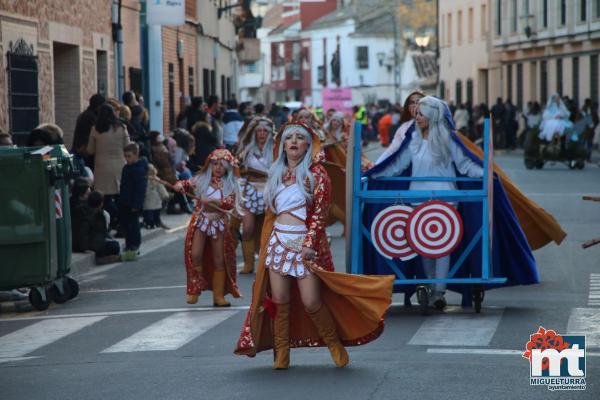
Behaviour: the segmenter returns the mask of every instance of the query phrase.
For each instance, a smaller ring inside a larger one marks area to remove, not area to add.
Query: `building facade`
[[[40,123],[54,122],[64,130],[64,142],[70,147],[77,116],[87,106],[89,98],[98,91],[112,97],[114,91],[114,63],[111,21],[111,0],[56,0],[40,2],[0,0],[0,90],[0,129],[12,132],[17,143],[23,143],[28,133]]]
[[[473,105],[484,103],[491,104],[497,96],[501,96],[501,78],[500,55],[493,46],[493,35],[490,17],[493,1],[487,0],[446,0],[439,2],[438,32],[439,38],[439,95],[446,100],[455,104],[466,103]]]
[[[600,44],[600,0],[542,0],[538,1],[516,0],[496,0],[491,2],[492,6],[493,32],[493,46],[495,51],[499,53],[502,66],[501,94],[503,98],[510,98],[517,104],[521,106],[529,101],[537,101],[544,105],[549,97],[554,93],[571,97],[579,106],[583,105],[584,99],[590,98],[594,101],[599,101],[599,90],[600,70],[599,66]]]

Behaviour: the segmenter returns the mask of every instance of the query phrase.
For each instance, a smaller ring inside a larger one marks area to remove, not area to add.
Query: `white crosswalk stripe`
[[[181,312],[173,314],[155,323],[112,346],[104,350],[103,353],[176,350],[209,330],[238,312],[236,311],[220,311],[216,312],[205,312],[199,313]]]
[[[102,316],[96,316],[94,317],[87,317],[44,320],[31,325],[1,337],[0,338],[0,359],[5,358],[15,358],[24,356],[44,346],[48,345],[106,318]]]
[[[488,346],[502,318],[503,309],[486,309],[480,315],[472,312],[448,313],[437,315],[432,315],[425,319],[418,330],[409,341],[409,345],[450,346]]]
[[[596,273],[592,273],[590,276],[590,282],[588,300],[588,306],[600,306],[600,274]]]
[[[567,327],[568,334],[582,334],[586,335],[586,348],[600,348],[600,308],[574,308],[571,312]]]

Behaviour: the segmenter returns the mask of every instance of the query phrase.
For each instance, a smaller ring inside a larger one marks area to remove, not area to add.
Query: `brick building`
[[[70,0],[22,1],[0,0],[0,90],[0,128],[13,132],[15,141],[23,143],[27,133],[39,123],[53,122],[61,126],[65,135],[65,143],[70,146],[77,116],[87,105],[89,97],[99,91],[112,96],[114,84],[112,40],[111,33],[111,0]]]

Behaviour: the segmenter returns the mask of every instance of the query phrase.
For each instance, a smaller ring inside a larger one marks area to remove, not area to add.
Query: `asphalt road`
[[[600,298],[600,246],[583,251],[581,242],[600,235],[600,204],[580,200],[583,194],[600,195],[600,168],[592,164],[582,171],[572,171],[559,164],[532,171],[526,170],[518,154],[501,154],[496,158],[522,190],[557,218],[569,236],[560,246],[549,245],[535,253],[542,281],[541,285],[494,290],[486,293],[482,314],[458,307],[459,296],[448,295],[450,306],[446,312],[423,317],[416,309],[402,307],[402,296],[394,295],[394,305],[387,315],[385,332],[378,340],[368,345],[349,349],[352,364],[344,369],[335,369],[325,349],[292,350],[290,371],[272,371],[272,353],[259,354],[255,359],[233,356],[233,351],[249,302],[252,277],[239,275],[240,288],[246,297],[232,301],[231,310],[213,310],[210,293],[202,295],[196,306],[185,305],[183,258],[183,237],[181,232],[146,245],[144,256],[137,261],[99,268],[80,277],[81,293],[78,298],[60,306],[54,305],[47,311],[5,315],[0,320],[0,399],[279,399],[542,399],[553,398],[600,399],[600,303],[594,299]],[[540,325],[562,334],[585,331],[587,338],[586,390],[579,392],[551,392],[544,386],[529,386],[529,362],[520,356],[526,343]],[[339,227],[334,227],[332,244],[337,270],[344,271],[344,244]],[[381,150],[373,149],[368,155],[374,156]]]

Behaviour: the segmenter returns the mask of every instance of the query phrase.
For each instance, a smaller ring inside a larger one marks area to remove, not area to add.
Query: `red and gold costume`
[[[290,304],[276,304],[271,300],[269,274],[265,267],[269,240],[273,233],[276,216],[271,208],[267,209],[261,240],[261,249],[255,281],[253,287],[252,302],[235,350],[235,354],[253,357],[259,352],[273,348],[290,348],[323,346],[327,345],[332,353],[331,337],[335,336],[343,345],[350,346],[362,345],[376,339],[383,331],[383,317],[391,302],[393,276],[364,276],[335,273],[332,257],[325,230],[328,220],[331,201],[331,181],[325,169],[321,164],[322,158],[320,137],[307,125],[295,123],[311,133],[313,141],[312,165],[310,171],[314,178],[314,187],[312,191],[312,201],[306,205],[305,236],[302,245],[315,251],[316,255],[312,262],[304,261],[304,265],[310,269],[310,273],[317,275],[321,282],[320,294],[323,305],[318,312],[307,312],[302,302],[295,278],[291,281]],[[278,320],[282,314],[289,317],[289,325],[284,329],[290,329],[285,335],[287,343],[281,343],[281,335],[277,328]],[[323,320],[321,310],[328,310],[330,315],[329,322]],[[332,326],[328,334],[324,334],[323,326]],[[275,150],[279,148],[281,135],[276,140]]]
[[[230,294],[236,298],[241,297],[236,281],[236,257],[234,243],[229,227],[229,215],[223,213],[220,221],[225,225],[222,232],[224,236],[224,266],[225,272],[224,281],[224,288],[215,288],[214,285],[222,286],[214,268],[211,244],[206,239],[201,266],[195,265],[192,259],[192,243],[194,235],[199,228],[199,222],[206,218],[206,214],[214,214],[214,210],[208,209],[199,201],[197,201],[187,231],[184,248],[184,259],[186,271],[188,296],[197,296],[203,291],[208,290],[219,291],[223,290],[223,295]],[[207,169],[210,162],[224,160],[235,166],[237,162],[230,152],[224,149],[216,149],[207,159],[202,169],[203,173]],[[232,210],[235,206],[235,193],[232,193],[220,200],[218,207],[223,210]],[[192,180],[180,181],[186,193],[194,193],[196,188]],[[218,183],[211,182],[211,186],[216,183],[218,189]],[[207,233],[207,237],[212,235]]]

